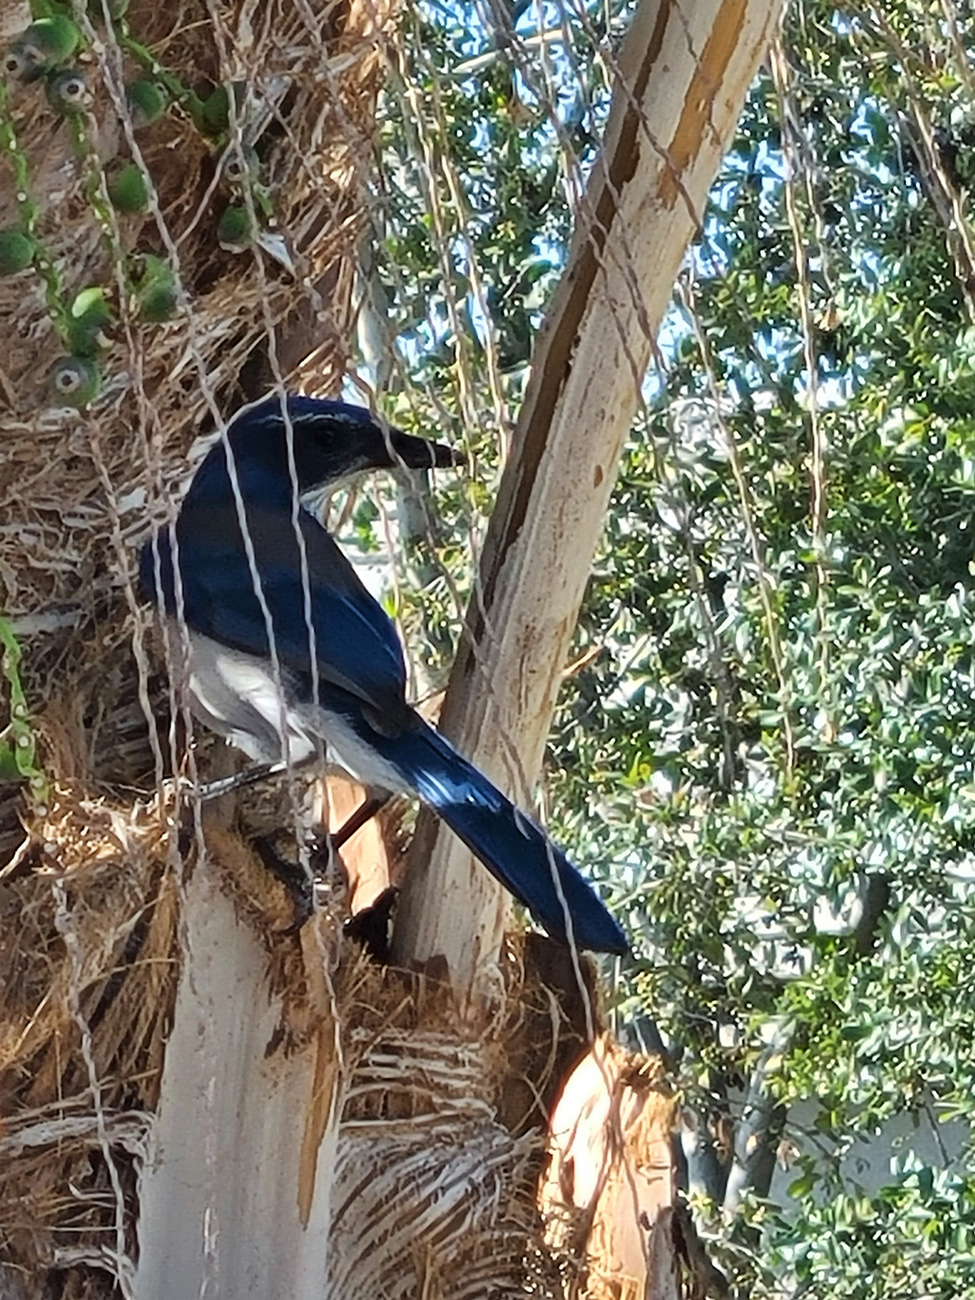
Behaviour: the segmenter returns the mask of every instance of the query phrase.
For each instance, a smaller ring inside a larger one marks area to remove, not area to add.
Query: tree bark
[[[295,1051],[273,1050],[284,1015],[281,995],[269,989],[267,951],[225,890],[209,853],[199,861],[185,888],[182,970],[156,1114],[139,1183],[139,1258],[132,1291],[133,1300],[165,1300],[206,1294],[214,1300],[230,1300],[285,1295],[296,1300],[319,1300],[327,1270],[332,1176],[338,1132],[334,1116],[337,1064],[333,1034],[312,1033]],[[212,838],[210,849],[224,859],[247,852],[228,837]],[[321,1064],[330,1061],[331,1086],[322,1087]],[[327,1008],[316,1008],[326,1029],[330,1019]]]
[[[749,85],[773,34],[782,0],[703,0],[689,7],[672,0],[643,0],[622,47],[605,145],[587,188],[568,265],[539,341],[528,391],[483,551],[477,588],[441,715],[441,728],[488,774],[525,802],[537,777],[573,630],[616,475],[621,448],[638,407],[654,341],[686,248],[699,227],[706,197],[737,121]],[[509,906],[501,890],[455,837],[428,821],[418,832],[394,944],[400,959],[421,962],[442,955],[458,988],[489,992]]]

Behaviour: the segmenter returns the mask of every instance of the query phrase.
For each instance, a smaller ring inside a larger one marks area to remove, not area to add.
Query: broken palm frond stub
[[[334,1298],[363,1294],[390,1297],[517,1294],[525,1272],[525,1256],[537,1233],[534,1193],[541,1151],[538,1131],[518,1136],[499,1122],[499,1087],[508,1072],[505,1060],[511,1026],[503,1007],[491,1023],[459,1029],[458,1010],[447,990],[370,971],[358,986],[346,1041],[352,1061],[339,1132],[333,1199],[333,1247],[326,1295]]]
[[[679,1295],[675,1277],[672,1290],[652,1285],[659,1269],[670,1270],[674,1254],[658,1229],[663,1214],[674,1204],[675,1180],[670,1138],[674,1103],[664,1084],[661,1061],[626,1052],[606,1036],[599,1037],[567,1078],[551,1118],[549,1160],[538,1197],[548,1244],[556,1258],[573,1261],[586,1276],[586,1294],[594,1300],[640,1300],[645,1296]]]
[[[654,1259],[648,1242],[661,1208],[674,1193],[669,1148],[673,1100],[659,1063],[625,1052],[602,1035],[590,1048],[567,954],[549,940],[532,934],[505,947],[501,993],[491,1017],[475,1022],[463,1018],[455,993],[425,977],[360,965],[345,984],[347,1075],[336,1156],[333,1208],[334,1246],[326,1296],[465,1297],[518,1294],[552,1297],[613,1294],[612,1286],[671,1259],[663,1247]],[[599,1279],[591,1272],[593,1251],[599,1256]]]
[[[464,1021],[454,993],[427,978],[362,966],[346,984],[348,1070],[336,1156],[328,1298],[356,1295],[455,1297],[525,1294],[554,1298],[576,1293],[589,1265],[589,1232],[616,1215],[618,1232],[625,1233],[629,1206],[618,1190],[635,1167],[642,1172],[667,1152],[671,1104],[658,1067],[603,1045],[597,1061],[588,1052],[577,999],[566,976],[564,951],[538,935],[506,948],[502,994],[488,1020]],[[603,1125],[604,1162],[595,1176],[584,1224],[571,1237],[552,1229],[555,1217],[576,1214],[580,1204],[564,1175],[575,1158],[585,1179],[585,1156],[565,1143],[547,1148],[546,1126],[550,1115],[566,1114],[571,1105]],[[605,1255],[608,1273],[618,1264],[618,1252]],[[577,1083],[568,1097],[561,1087],[567,1075]],[[600,1200],[607,1185],[616,1195],[607,1207]],[[669,1168],[659,1176],[669,1189]]]

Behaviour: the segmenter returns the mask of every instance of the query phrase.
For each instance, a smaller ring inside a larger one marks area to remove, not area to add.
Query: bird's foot
[[[344,926],[344,935],[359,942],[378,963],[388,966],[391,953],[391,926],[392,912],[400,891],[395,886],[388,886],[370,906],[350,917]]]
[[[189,784],[189,791],[202,803],[210,802],[226,795],[273,778],[286,770],[287,765],[283,762],[258,764],[232,776],[215,780],[199,785]]]

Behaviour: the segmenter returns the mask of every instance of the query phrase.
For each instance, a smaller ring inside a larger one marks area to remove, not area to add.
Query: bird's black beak
[[[394,467],[401,464],[409,468],[440,468],[462,465],[466,459],[461,452],[445,445],[431,442],[392,428],[389,432],[389,443]]]

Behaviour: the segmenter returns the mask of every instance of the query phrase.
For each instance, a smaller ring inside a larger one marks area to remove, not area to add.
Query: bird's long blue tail
[[[588,882],[535,821],[519,809],[430,726],[421,722],[419,726],[386,742],[387,755],[425,804],[430,805],[503,885],[530,910],[532,916],[554,937],[568,943],[570,924],[572,941],[581,949],[621,954],[630,950],[622,930]]]

